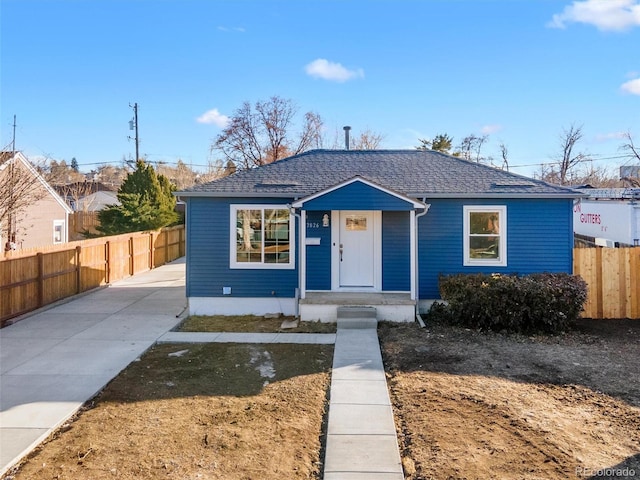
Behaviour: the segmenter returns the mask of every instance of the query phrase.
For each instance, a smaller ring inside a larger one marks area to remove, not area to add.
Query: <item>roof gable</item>
[[[20,162],[23,167],[35,178],[47,192],[64,210],[67,214],[71,214],[73,211],[51,186],[36,170],[21,152],[15,152],[15,155],[10,152],[2,152],[2,157],[3,161],[1,165],[4,169],[11,162]]]
[[[337,209],[358,210],[391,210],[402,211],[425,207],[421,203],[369,181],[360,177],[355,177],[351,179],[294,202],[293,206],[297,208],[301,207],[307,210],[333,210]]]

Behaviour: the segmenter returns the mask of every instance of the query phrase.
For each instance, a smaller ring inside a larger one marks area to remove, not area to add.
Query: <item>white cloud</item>
[[[553,28],[564,28],[570,23],[581,23],[593,25],[600,30],[605,31],[623,31],[635,26],[640,26],[640,7],[639,0],[583,0],[579,1],[573,1],[571,5],[565,7],[562,13],[553,15],[552,19],[547,25]]]
[[[225,115],[220,113],[216,108],[209,110],[197,118],[196,120],[198,123],[209,124],[213,124],[221,128],[226,127],[229,121],[229,117]]]
[[[319,78],[332,81],[343,82],[356,78],[364,78],[364,72],[362,69],[350,70],[338,63],[331,62],[325,59],[320,58],[313,61],[305,66],[305,70],[307,74],[315,78]]]
[[[637,78],[626,82],[621,85],[620,90],[625,93],[635,95],[640,95],[640,78]]]
[[[247,30],[243,27],[233,27],[219,26],[218,25],[217,30],[224,32],[236,32],[243,33]]]
[[[606,142],[612,140],[618,140],[622,139],[626,137],[626,132],[609,132],[611,133],[597,134],[595,138],[597,142]]]
[[[492,124],[494,125],[486,125],[481,128],[481,133],[484,135],[488,135],[496,133],[502,130],[503,126],[496,124]]]

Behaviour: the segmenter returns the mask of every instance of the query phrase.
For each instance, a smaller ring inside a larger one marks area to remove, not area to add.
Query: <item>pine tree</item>
[[[154,230],[175,223],[178,219],[178,215],[175,211],[176,200],[173,195],[174,187],[164,175],[157,175],[152,166],[147,164],[142,160],[138,160],[134,171],[129,173],[118,191],[117,197],[121,205],[113,205],[106,208],[99,213],[100,225],[97,229],[107,235],[112,235],[137,231]]]

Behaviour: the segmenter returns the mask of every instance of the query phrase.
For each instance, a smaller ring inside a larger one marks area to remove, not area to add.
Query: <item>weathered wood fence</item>
[[[640,248],[574,248],[574,274],[581,276],[588,284],[588,297],[582,317],[603,319],[610,318],[627,318],[640,319]]]
[[[184,225],[151,232],[142,232],[78,241],[29,251],[8,252],[3,258],[0,253],[0,327],[10,319],[61,299],[102,286],[159,266],[183,256],[185,252],[185,236]]]

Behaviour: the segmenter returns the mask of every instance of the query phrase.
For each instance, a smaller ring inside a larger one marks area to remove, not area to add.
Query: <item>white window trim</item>
[[[242,210],[264,210],[269,209],[288,210],[287,205],[281,204],[232,204],[230,207],[230,224],[229,237],[230,269],[267,269],[290,270],[295,268],[295,216],[289,211],[289,233],[290,237],[289,250],[289,263],[261,263],[237,262],[237,249],[236,227],[237,211]]]
[[[463,244],[464,266],[507,266],[507,207],[504,205],[465,205],[463,208]],[[499,212],[500,218],[500,238],[499,249],[500,255],[498,259],[478,259],[470,257],[470,246],[469,242],[470,234],[470,214],[477,212],[492,212],[495,211]]]
[[[63,220],[53,220],[53,244],[61,244],[66,243],[66,222]],[[60,226],[61,228],[61,238],[60,242],[56,241],[56,227],[57,227]]]

